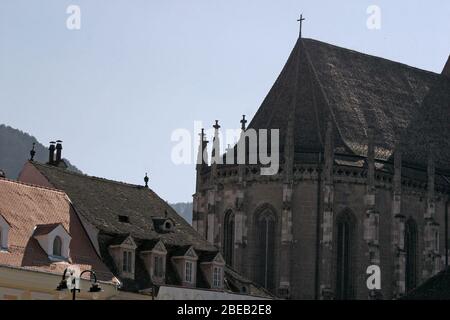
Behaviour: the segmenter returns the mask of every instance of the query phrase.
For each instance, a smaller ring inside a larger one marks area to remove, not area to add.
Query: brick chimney
[[[54,165],[55,163],[55,142],[53,141],[50,142],[49,151],[49,159],[48,164],[50,165]]]
[[[443,69],[441,74],[446,75],[444,76],[450,77],[450,54],[449,57]]]
[[[60,161],[61,163],[62,155],[62,142],[61,140],[57,140],[56,143],[56,154],[55,165],[59,165]]]

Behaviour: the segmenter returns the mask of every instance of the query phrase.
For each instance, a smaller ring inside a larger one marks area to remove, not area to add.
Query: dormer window
[[[141,252],[141,257],[143,260],[147,270],[153,282],[159,284],[165,284],[166,264],[166,259],[167,251],[162,241],[159,240],[156,244],[153,242],[148,242],[143,245],[144,248]]]
[[[3,250],[7,250],[8,248],[8,238],[10,226],[8,222],[0,215],[0,251]]]
[[[209,252],[208,251],[200,253],[200,266],[203,273],[210,286],[210,288],[215,289],[223,289],[223,277],[224,271],[225,261],[222,256],[219,252]]]
[[[171,231],[173,227],[173,225],[169,219],[168,221],[166,221],[164,225],[164,229],[167,231]]]
[[[131,273],[132,273],[132,253],[131,251],[123,250],[122,268],[122,272]]]
[[[155,217],[154,219],[153,217],[153,223],[156,231],[160,233],[164,233],[173,232],[175,227],[175,222],[173,219],[165,217],[163,218],[159,217]]]
[[[108,248],[109,252],[112,257],[121,276],[125,278],[134,279],[135,273],[135,253],[137,246],[131,236],[122,237],[124,236],[114,239],[112,244]]]
[[[196,275],[197,267],[197,263],[198,257],[193,247],[191,246],[184,246],[174,250],[173,254],[172,259],[180,278],[182,286],[193,287],[196,285],[197,279],[197,273]]]
[[[58,257],[62,256],[62,241],[60,237],[58,236],[57,235],[54,239],[53,244],[53,256],[58,256]]]
[[[164,276],[163,257],[161,256],[154,256],[154,268],[153,273],[154,277],[158,277],[159,278]]]
[[[118,216],[119,222],[126,223],[130,223],[129,217],[124,215],[120,215]]]
[[[67,231],[62,224],[58,223],[52,224],[45,224],[36,226],[33,234],[34,238],[37,240],[41,247],[47,254],[50,260],[53,261],[67,260],[69,257],[69,249],[71,237]]]
[[[192,283],[193,281],[193,262],[189,261],[186,261],[185,264],[185,281],[189,283]]]
[[[213,270],[213,287],[218,288],[222,287],[222,272],[223,268],[221,267],[214,267]]]

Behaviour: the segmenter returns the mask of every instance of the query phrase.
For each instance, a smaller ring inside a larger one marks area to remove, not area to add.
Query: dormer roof
[[[56,228],[59,226],[61,226],[68,235],[70,236],[69,232],[67,231],[61,223],[53,223],[49,224],[40,224],[36,226],[34,230],[33,235],[36,236],[46,235],[50,233]]]
[[[225,264],[225,261],[221,253],[220,252],[204,251],[199,254],[199,259],[201,263],[210,263]]]
[[[137,248],[137,246],[132,236],[130,235],[117,235],[119,236],[115,237],[113,241],[111,242],[110,247],[123,247],[131,249],[133,249],[133,250]]]
[[[174,258],[183,257],[198,258],[198,256],[195,251],[193,246],[181,246],[176,249],[172,251],[172,255]]]
[[[167,250],[164,244],[161,240],[156,239],[154,240],[150,241],[145,241],[143,245],[140,248],[141,252],[145,253],[150,252],[157,252],[167,254]]]

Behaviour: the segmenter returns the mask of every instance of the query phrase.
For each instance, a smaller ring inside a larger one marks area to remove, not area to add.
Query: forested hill
[[[48,160],[48,148],[38,142],[36,138],[26,133],[8,126],[0,124],[0,170],[2,170],[6,173],[6,177],[12,179],[16,179],[23,166],[30,157],[29,153],[32,147],[33,142],[36,143],[35,149],[36,154],[34,159],[39,162],[46,163]],[[74,166],[66,159],[64,159],[68,166],[68,169],[77,172],[81,172]]]
[[[193,204],[192,202],[178,202],[180,203],[176,203],[170,204],[175,211],[180,215],[190,224],[192,224]]]
[[[30,155],[29,153],[32,147],[33,142],[36,143],[35,148],[36,153],[34,160],[45,164],[48,160],[48,147],[43,145],[33,136],[20,130],[1,124],[0,125],[0,169],[6,173],[6,177],[12,179],[16,179],[27,160],[29,160]],[[171,205],[181,216],[191,224],[192,222],[192,202],[188,203],[181,202],[172,204]],[[68,166],[68,169],[80,173],[82,172],[74,166],[66,159],[64,159]]]

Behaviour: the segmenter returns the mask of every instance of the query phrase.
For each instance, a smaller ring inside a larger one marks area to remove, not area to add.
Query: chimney
[[[50,165],[54,165],[55,163],[54,158],[55,160],[55,142],[53,141],[50,142],[49,151],[49,159],[48,164]]]
[[[61,140],[57,140],[56,143],[56,158],[55,163],[57,166],[60,162],[62,158],[62,142]]]
[[[441,74],[446,76],[450,78],[450,54],[449,57],[445,65]]]

